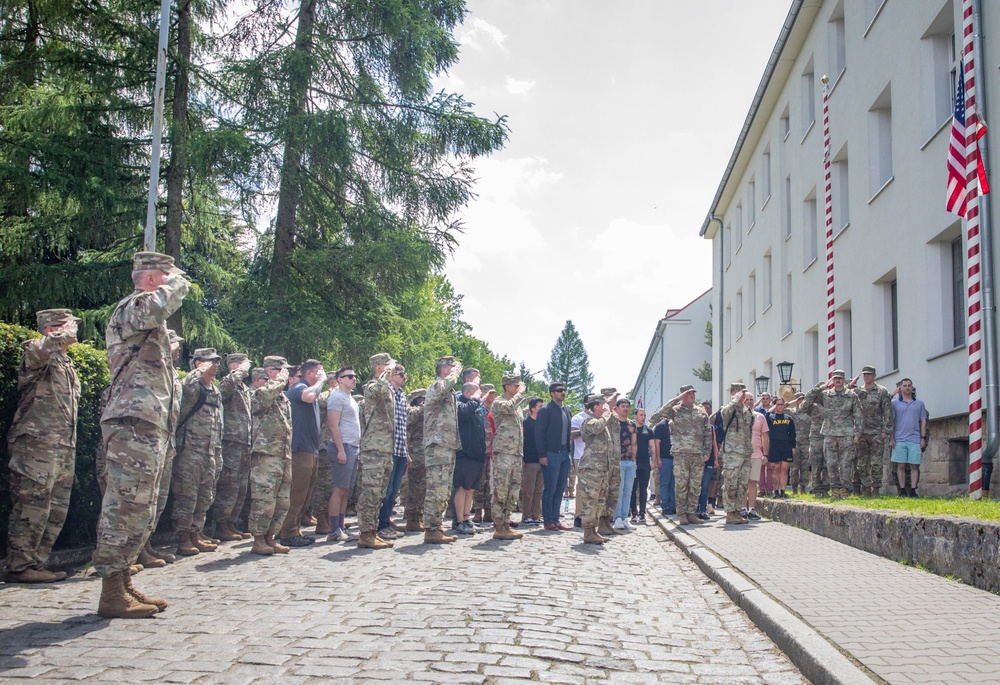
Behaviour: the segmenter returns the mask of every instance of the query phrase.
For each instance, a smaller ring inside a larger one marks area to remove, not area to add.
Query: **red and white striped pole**
[[[969,380],[969,438],[970,460],[969,484],[970,496],[974,499],[980,499],[982,491],[983,407],[982,364],[983,348],[981,274],[981,243],[978,200],[979,194],[977,163],[978,157],[976,127],[966,125],[966,166],[967,208],[966,212],[968,325],[967,343]],[[963,54],[965,66],[965,107],[967,125],[976,111],[973,12],[971,0],[963,0]]]
[[[828,353],[828,378],[836,366],[836,337],[835,314],[834,279],[833,231],[832,208],[831,159],[831,147],[829,125],[828,98],[828,76],[824,75],[821,80],[823,84],[823,149],[825,200],[826,258],[827,335]]]

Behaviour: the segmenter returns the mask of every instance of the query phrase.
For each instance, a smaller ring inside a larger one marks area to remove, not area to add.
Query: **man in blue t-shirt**
[[[900,383],[898,389],[899,395],[892,400],[891,404],[895,426],[893,435],[890,440],[891,462],[896,463],[899,492],[901,496],[917,497],[917,488],[919,477],[919,469],[922,459],[922,451],[927,446],[927,413],[923,402],[915,397],[912,381],[906,377]],[[910,486],[908,492],[905,487],[906,465],[910,472]]]
[[[671,454],[671,436],[669,423],[665,418],[653,428],[653,445],[655,445],[655,456],[653,460],[653,466],[658,469],[659,477],[659,503],[661,511],[664,515],[671,515],[676,513],[676,500],[674,474],[674,460]]]
[[[300,364],[301,379],[284,393],[290,402],[292,418],[292,475],[290,497],[290,506],[279,536],[282,545],[302,548],[315,542],[315,538],[303,536],[300,530],[300,520],[306,507],[311,499],[317,478],[320,435],[320,417],[317,399],[326,381],[326,375],[321,362],[311,359]]]

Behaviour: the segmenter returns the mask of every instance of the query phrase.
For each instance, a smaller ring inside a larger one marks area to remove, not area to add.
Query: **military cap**
[[[273,368],[286,369],[291,367],[291,366],[284,357],[278,356],[266,356],[262,363],[264,368]]]
[[[185,339],[178,334],[177,332],[172,329],[167,329],[170,344],[184,342]]]
[[[610,396],[616,393],[617,389],[614,387],[605,387],[600,390],[600,394],[606,397]]]
[[[488,384],[482,384],[480,387],[482,394],[487,394],[495,391],[495,386],[492,384],[486,383]]]
[[[80,322],[83,320],[73,316],[71,309],[47,309],[36,312],[36,319],[39,332],[47,325],[61,325],[73,321]]]
[[[248,361],[247,355],[243,353],[231,353],[226,356],[226,360],[227,364],[242,363]]]
[[[199,348],[194,351],[192,358],[196,361],[217,360],[221,360],[221,356],[216,352],[215,348]]]
[[[681,387],[678,393],[682,395],[695,390],[693,385],[687,384],[682,386]]]
[[[502,377],[502,386],[505,386],[513,384],[517,384],[521,382],[521,376],[518,374],[504,374]]]
[[[454,356],[446,356],[435,359],[436,365],[445,365],[456,366],[456,360]]]
[[[186,273],[174,264],[174,258],[171,256],[154,252],[138,252],[134,255],[133,262],[133,271],[145,271],[154,270],[166,272],[172,274],[183,275]]]
[[[378,353],[371,356],[369,362],[372,367],[389,364],[392,360],[391,354],[386,353]]]
[[[805,393],[801,392],[796,392],[794,396],[795,399],[804,399],[805,397]]]
[[[336,372],[328,372],[326,375],[327,382],[331,385],[336,385],[338,380]]]
[[[606,399],[604,395],[599,393],[594,393],[592,394],[588,394],[585,399],[585,404],[589,404],[595,402],[603,403]]]
[[[729,391],[731,393],[737,393],[746,390],[745,384],[741,382],[735,382],[730,384]]]
[[[862,373],[868,373],[875,374],[876,372],[876,368],[872,365],[865,365],[862,369]]]
[[[831,373],[830,377],[833,378],[845,378],[846,376],[844,370],[840,369],[836,369]]]
[[[268,378],[266,369],[262,367],[257,367],[252,370],[251,374],[252,380],[262,379],[266,379]]]
[[[420,398],[424,398],[426,394],[426,389],[419,389],[413,391],[409,393],[407,397],[407,401],[412,404],[415,400]]]

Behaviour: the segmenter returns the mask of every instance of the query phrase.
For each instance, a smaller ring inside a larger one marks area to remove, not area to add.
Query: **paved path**
[[[954,685],[958,683],[1000,683],[1000,626],[1000,596],[850,547],[797,528],[769,520],[725,528],[719,515],[708,525],[670,529],[680,542],[702,546],[728,561],[730,565],[890,685],[918,683],[926,685]]]
[[[533,680],[551,683],[689,683],[794,685],[806,682],[802,675],[723,593],[653,525],[599,548],[581,544],[580,532],[552,533],[534,529],[520,542],[502,543],[477,535],[446,547],[424,547],[412,533],[392,551],[374,552],[340,544],[320,543],[286,556],[250,557],[247,543],[228,543],[218,552],[182,560],[166,568],[141,572],[134,581],[142,591],[169,599],[171,606],[155,620],[107,621],[94,615],[101,585],[96,578],[76,578],[51,586],[0,586],[0,682],[33,677],[33,683],[98,682],[262,683],[509,683]]]

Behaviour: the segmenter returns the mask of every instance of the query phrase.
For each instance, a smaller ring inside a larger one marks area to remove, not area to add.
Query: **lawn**
[[[852,496],[842,500],[836,500],[805,494],[791,496],[796,500],[823,503],[835,506],[849,506],[927,516],[945,516],[968,517],[991,521],[1000,521],[1000,501],[992,500],[972,500],[968,498],[934,498],[924,497],[910,498],[891,495],[886,495],[870,498],[864,498]]]

